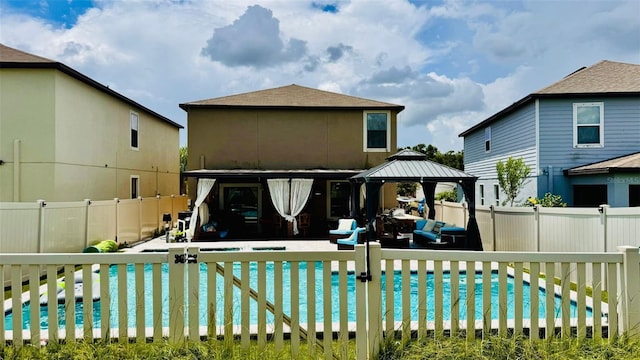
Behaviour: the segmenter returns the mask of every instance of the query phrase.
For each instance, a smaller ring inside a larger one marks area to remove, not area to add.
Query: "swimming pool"
[[[465,271],[461,271],[459,277],[459,317],[461,321],[467,319],[466,295],[469,288],[473,287],[475,294],[475,320],[482,320],[482,308],[483,290],[481,273],[474,273],[469,279]],[[352,272],[348,274],[346,295],[339,292],[339,274],[333,271],[331,282],[332,305],[332,321],[338,321],[340,296],[346,296],[348,305],[348,321],[355,321],[355,295],[356,278]],[[135,297],[136,285],[133,265],[127,265],[128,327],[136,327],[136,301]],[[151,290],[152,278],[151,265],[147,264],[144,271],[145,285],[145,323],[147,327],[152,326],[153,302]],[[207,264],[200,262],[200,325],[207,325]],[[168,265],[163,263],[161,272],[162,282],[162,326],[168,326]],[[402,319],[401,290],[406,285],[402,283],[400,272],[395,272],[393,281],[394,295],[394,318],[398,321]],[[443,275],[443,313],[445,321],[449,320],[451,311],[450,274],[446,271]],[[434,273],[427,273],[427,320],[431,321],[435,319],[434,302]],[[110,268],[110,309],[117,309],[118,289],[118,273],[116,265]],[[411,315],[412,320],[417,320],[418,316],[417,300],[418,274],[412,273],[410,277]],[[217,325],[223,325],[223,276],[217,273]],[[267,263],[266,280],[267,285],[266,294],[267,301],[274,302],[274,263]],[[306,296],[308,284],[301,280],[299,307],[301,324],[307,322]],[[323,262],[315,262],[312,266],[316,274],[314,287],[319,295],[323,293]],[[507,317],[512,320],[514,316],[513,292],[515,280],[510,276],[507,281],[508,303]],[[523,286],[523,311],[526,319],[530,315],[530,285],[525,282]],[[233,287],[234,309],[234,323],[240,324],[240,289]],[[498,304],[498,273],[491,273],[491,304]],[[101,327],[100,313],[101,301],[93,303],[93,325],[96,329]],[[544,289],[539,289],[539,319],[545,319],[546,299]],[[249,274],[250,287],[257,290],[257,263],[251,263]],[[289,262],[283,262],[283,289],[290,289]],[[323,321],[323,296],[316,296],[316,321]],[[23,304],[23,329],[30,329],[30,304]],[[48,311],[46,306],[40,306],[40,325],[42,329],[48,328]],[[75,315],[76,327],[84,324],[82,304],[77,302]],[[250,324],[257,324],[257,302],[250,301]],[[64,304],[59,304],[58,309],[59,328],[65,328]],[[291,312],[291,297],[283,294],[283,308],[285,315]],[[559,296],[555,296],[554,317],[560,317],[562,313]],[[383,313],[387,312],[385,308],[386,278],[382,276],[382,299]],[[112,328],[118,328],[118,315],[115,310],[111,312],[110,323]],[[306,279],[307,263],[301,261],[299,279]],[[12,330],[12,314],[5,315],[6,330]],[[577,305],[572,301],[569,314],[573,318],[577,316]],[[234,275],[241,278],[240,263],[235,263],[234,268]],[[267,323],[274,323],[274,316],[267,311]],[[592,310],[588,307],[586,317],[592,317]],[[493,319],[497,319],[499,315],[495,309],[492,314]]]

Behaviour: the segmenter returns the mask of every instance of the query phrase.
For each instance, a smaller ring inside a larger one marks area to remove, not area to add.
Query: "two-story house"
[[[42,199],[50,201],[74,201],[86,199],[98,200],[179,194],[179,131],[182,126],[59,62],[31,54],[0,44],[0,202],[21,202]]]
[[[189,186],[191,198],[195,198],[195,178],[212,178],[216,180],[209,202],[210,213],[231,213],[242,216],[243,228],[255,234],[261,234],[268,231],[266,224],[276,215],[268,183],[270,179],[312,179],[312,190],[302,212],[311,214],[311,234],[325,235],[332,221],[355,214],[349,207],[352,190],[348,178],[364,170],[384,162],[397,148],[396,136],[397,114],[403,110],[403,106],[324,91],[296,85],[282,87],[180,104],[188,114],[188,170],[185,175],[192,179]],[[381,198],[381,207],[393,207],[397,205],[395,184],[385,184]]]
[[[589,67],[581,68],[561,80],[523,98],[460,134],[464,139],[464,157],[465,171],[479,177],[476,187],[476,198],[479,206],[501,205],[504,197],[497,180],[496,163],[509,157],[522,158],[531,170],[530,178],[517,200],[520,204],[531,196],[542,197],[547,192],[561,196],[571,206],[594,207],[604,204],[621,207],[640,205],[640,65],[607,61],[602,61]]]

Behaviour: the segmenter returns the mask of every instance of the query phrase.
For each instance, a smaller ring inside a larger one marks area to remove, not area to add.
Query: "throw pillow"
[[[431,232],[436,224],[436,221],[434,220],[428,219],[422,229],[422,231],[429,232]]]
[[[339,219],[338,225],[338,229],[336,230],[342,230],[340,231],[347,230],[352,230],[353,219]]]

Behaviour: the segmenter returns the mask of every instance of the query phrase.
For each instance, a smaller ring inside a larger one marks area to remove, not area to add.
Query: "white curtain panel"
[[[275,208],[280,215],[285,218],[289,215],[289,205],[290,187],[288,179],[267,179],[267,183],[269,188],[269,193],[270,193],[272,202]]]
[[[308,200],[311,193],[313,183],[313,179],[291,179],[291,216],[292,220],[287,218],[288,221],[293,222],[293,234],[296,235],[298,234],[297,222],[295,217],[303,210]]]
[[[197,197],[194,203],[194,206],[191,217],[188,231],[187,238],[190,242],[194,235],[200,207],[206,198],[213,187],[216,179],[199,179],[197,185]]]

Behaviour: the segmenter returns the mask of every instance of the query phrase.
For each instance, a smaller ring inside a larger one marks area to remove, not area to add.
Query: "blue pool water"
[[[340,296],[347,296],[349,321],[355,321],[355,287],[356,281],[354,273],[349,273],[347,281],[348,291],[342,295],[339,290],[339,275],[333,272],[331,284],[332,303],[330,308],[335,309],[332,315],[332,322],[337,322]],[[127,270],[128,327],[136,327],[136,314],[135,293],[136,285],[133,265],[128,265]],[[118,297],[117,268],[113,265],[110,269],[111,316],[110,321],[112,329],[118,327],[117,302]],[[153,302],[151,290],[152,276],[151,265],[145,265],[145,322],[148,327],[152,326]],[[300,295],[299,306],[301,323],[307,323],[307,285],[306,281],[307,271],[307,263],[300,263]],[[200,301],[200,325],[206,325],[207,264],[201,263],[200,282],[201,286]],[[399,322],[402,318],[401,289],[406,285],[402,283],[400,274],[396,273],[393,280],[394,294],[394,319]],[[475,273],[472,283],[475,294],[475,320],[482,320],[482,274]],[[459,274],[459,297],[460,320],[466,319],[466,297],[469,283],[465,271]],[[434,273],[427,273],[427,320],[431,321],[435,319],[434,302]],[[450,290],[450,273],[443,273],[443,316],[446,321],[450,318],[451,301]],[[410,277],[411,315],[412,320],[417,320],[418,314],[417,300],[418,296],[418,283],[417,274],[412,273]],[[163,326],[168,326],[167,296],[168,292],[168,265],[162,264]],[[223,325],[223,277],[218,273],[216,282],[217,290],[217,325]],[[498,274],[493,272],[491,279],[492,319],[498,319]],[[273,263],[266,263],[267,301],[274,302],[273,276],[274,278]],[[314,263],[315,278],[314,293],[323,294],[322,263]],[[514,318],[513,293],[513,277],[507,278],[508,319]],[[240,323],[240,290],[234,287],[234,323]],[[530,313],[529,284],[523,283],[523,298],[524,315],[527,319]],[[257,266],[253,262],[250,267],[249,281],[251,288],[257,290]],[[539,318],[545,319],[545,291],[539,289]],[[94,302],[93,317],[94,328],[100,328],[100,302]],[[30,305],[26,303],[23,307],[23,329],[30,328]],[[48,328],[48,314],[46,306],[40,306],[40,325],[43,329]],[[285,291],[290,288],[289,263],[283,263],[283,278]],[[316,300],[316,322],[322,322],[323,299],[319,296]],[[84,322],[81,302],[76,307],[75,325],[80,328]],[[251,324],[257,324],[257,303],[251,299],[250,304]],[[64,304],[59,304],[58,309],[59,328],[65,328]],[[285,293],[283,297],[283,312],[290,315],[291,301],[289,294]],[[560,298],[555,296],[554,317],[561,317]],[[5,315],[6,330],[12,330],[12,313]],[[576,303],[571,302],[570,317],[577,317]],[[241,277],[240,264],[234,264],[234,275]],[[273,315],[267,311],[267,323],[273,323]],[[383,313],[386,313],[385,304],[385,292],[383,291]],[[592,310],[588,307],[586,317],[592,317]],[[386,289],[387,285],[383,276],[381,288]]]

